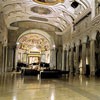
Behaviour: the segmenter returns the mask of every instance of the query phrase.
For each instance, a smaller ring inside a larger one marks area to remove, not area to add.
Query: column
[[[2,72],[6,72],[7,70],[7,46],[3,46],[3,61]]]
[[[9,46],[8,49],[8,65],[7,69],[8,71],[12,71],[13,67],[14,59],[14,55],[13,46]]]
[[[6,50],[6,46],[3,46],[3,72],[6,72],[6,66],[7,68],[6,63],[6,59],[7,61],[6,56],[7,58]]]
[[[62,68],[62,46],[60,46],[59,48],[58,46],[57,55],[57,69],[61,70]]]
[[[2,51],[3,46],[2,48],[2,42],[0,42],[0,73],[2,73],[2,68],[3,56],[3,51],[2,53],[3,49]]]
[[[56,60],[55,58],[56,62],[55,60],[56,66],[56,70],[57,68],[57,63],[58,59],[57,61],[58,57],[57,59],[58,53],[58,49],[56,47],[55,50]]]
[[[76,45],[76,57],[75,61],[76,73],[79,73],[79,45]]]
[[[5,46],[3,46],[2,49],[2,72],[4,72],[5,66]]]
[[[64,70],[66,70],[66,64],[67,52],[68,51],[64,50]]]
[[[68,60],[69,68],[70,74],[71,72],[71,49],[69,49],[69,55],[68,53],[69,59]]]
[[[90,43],[90,75],[95,75],[95,40],[91,40]]]
[[[51,49],[50,52],[50,65],[51,69],[54,69],[56,66],[56,62],[55,64],[56,60],[56,54],[55,49]]]
[[[66,71],[69,71],[69,50],[67,50],[66,59]]]
[[[65,60],[65,50],[63,50],[62,55],[62,70],[64,70],[64,66]]]
[[[85,74],[86,72],[86,43],[82,43],[82,74]]]
[[[73,73],[74,61],[74,54],[73,47],[71,48],[71,52],[70,57],[71,55],[70,64],[70,72]]]
[[[15,58],[15,67],[17,67],[17,63],[19,59],[18,56],[19,55],[18,51],[18,47],[16,46]],[[28,62],[28,56],[26,62],[27,64]]]
[[[6,53],[5,58],[5,73],[7,70],[7,59],[8,51],[8,47],[6,45],[5,50],[5,55]]]
[[[16,46],[13,46],[13,70],[15,70],[15,62],[16,50]]]

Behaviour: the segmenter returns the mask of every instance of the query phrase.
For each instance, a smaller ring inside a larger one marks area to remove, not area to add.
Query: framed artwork
[[[28,59],[29,64],[36,63],[40,62],[39,61],[39,57],[37,56],[38,57],[34,56],[29,56]]]

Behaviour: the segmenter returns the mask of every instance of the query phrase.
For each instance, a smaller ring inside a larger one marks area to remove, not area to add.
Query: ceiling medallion
[[[55,4],[64,2],[64,0],[33,0],[33,1],[41,4],[50,5],[55,5]]]

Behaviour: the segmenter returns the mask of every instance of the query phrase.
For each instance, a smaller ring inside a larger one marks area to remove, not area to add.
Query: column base
[[[95,76],[95,71],[91,71],[90,74],[91,76]]]

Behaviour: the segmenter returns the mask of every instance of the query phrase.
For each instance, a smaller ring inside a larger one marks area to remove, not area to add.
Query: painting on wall
[[[35,63],[39,63],[39,58],[34,56],[29,56],[29,60],[28,58],[29,62],[29,64]]]

